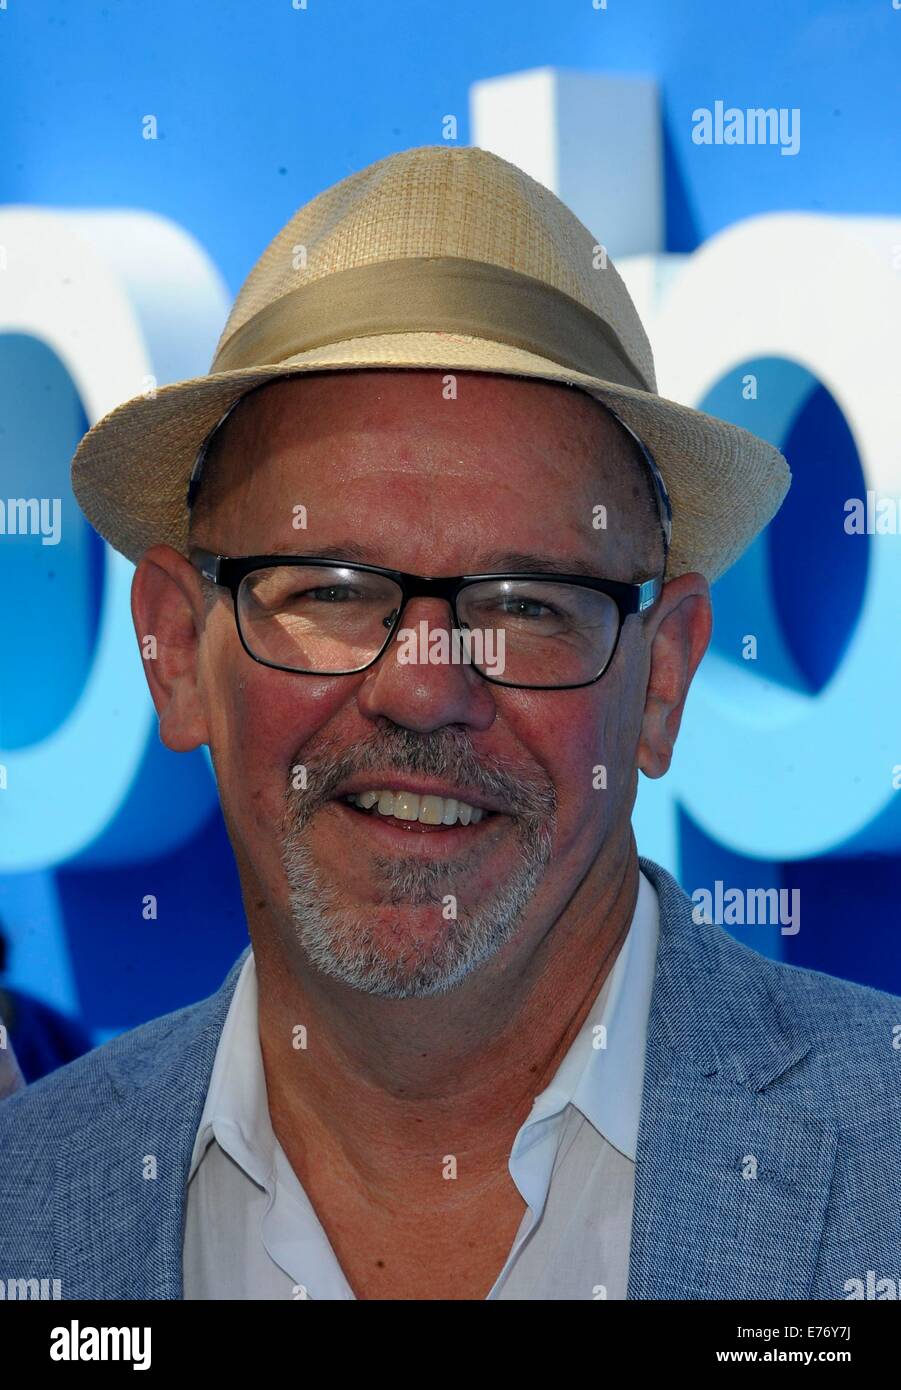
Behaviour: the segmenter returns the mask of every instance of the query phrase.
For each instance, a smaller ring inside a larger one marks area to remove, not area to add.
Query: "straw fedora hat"
[[[657,395],[652,349],[631,299],[611,260],[599,256],[597,239],[554,194],[512,164],[478,147],[425,146],[394,154],[338,182],[297,211],[254,265],[234,302],[207,375],[163,386],[153,398],[135,397],[109,412],[82,438],[72,463],[72,486],[81,508],[102,537],[135,562],[157,541],[186,553],[189,521],[188,486],[201,447],[229,409],[249,390],[273,378],[310,371],[374,368],[422,368],[500,373],[572,384],[612,409],[649,449],[665,482],[673,513],[666,578],[698,570],[712,582],[733,563],[778,510],[790,483],[789,469],[778,449],[740,428]]]

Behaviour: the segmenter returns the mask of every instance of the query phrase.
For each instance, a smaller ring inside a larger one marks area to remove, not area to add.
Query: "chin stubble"
[[[312,965],[326,975],[363,992],[387,998],[424,997],[448,992],[510,941],[538,885],[551,855],[557,796],[549,782],[539,785],[473,753],[468,737],[455,729],[445,728],[425,735],[399,729],[355,747],[349,754],[319,760],[308,772],[307,787],[297,791],[289,781],[281,841],[282,860],[289,887],[292,930]],[[472,857],[467,854],[451,861],[405,860],[400,856],[377,856],[371,861],[383,884],[382,905],[433,907],[442,929],[412,943],[402,956],[384,950],[384,927],[377,933],[366,913],[340,906],[338,886],[316,864],[305,832],[311,818],[352,775],[386,768],[402,773],[442,778],[470,787],[508,807],[520,851],[520,861],[512,874],[479,902],[466,901],[465,887]],[[457,918],[446,921],[442,905],[450,894],[457,903]]]

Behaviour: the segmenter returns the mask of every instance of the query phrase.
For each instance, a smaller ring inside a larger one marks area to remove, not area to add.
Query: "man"
[[[65,1297],[378,1299],[837,1298],[863,1270],[894,1272],[899,1262],[897,1055],[890,1044],[901,1000],[767,960],[701,922],[670,873],[638,855],[630,821],[638,778],[667,772],[689,688],[712,631],[709,587],[776,512],[789,482],[785,460],[763,440],[657,396],[650,347],[623,284],[587,230],[544,188],[483,150],[428,148],[396,154],[319,195],[277,235],[239,294],[208,376],[123,405],[85,436],[72,467],[76,495],[100,533],[137,563],[132,602],[147,673],[165,745],[179,751],[208,744],[243,890],[251,944],[213,998],[123,1036],[0,1106],[0,1274],[61,1277]]]

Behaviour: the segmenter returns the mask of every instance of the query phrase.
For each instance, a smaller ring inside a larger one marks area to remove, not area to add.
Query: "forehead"
[[[201,489],[205,515],[215,513],[218,545],[237,553],[289,548],[292,539],[310,553],[351,540],[372,554],[374,563],[394,563],[413,543],[433,550],[433,565],[457,552],[470,564],[473,547],[496,550],[501,539],[512,549],[547,548],[549,526],[570,552],[581,543],[584,559],[592,558],[600,545],[613,554],[628,544],[628,533],[643,528],[647,488],[634,442],[601,405],[579,390],[541,381],[487,374],[368,370],[304,375],[269,384],[241,401],[211,443]],[[303,508],[303,527],[297,527],[298,507]]]

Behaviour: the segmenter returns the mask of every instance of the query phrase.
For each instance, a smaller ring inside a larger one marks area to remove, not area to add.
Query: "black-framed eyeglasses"
[[[189,560],[205,579],[231,592],[239,637],[247,654],[262,665],[299,674],[334,676],[361,673],[378,661],[398,634],[408,644],[409,660],[464,660],[490,683],[528,689],[572,689],[592,684],[603,676],[614,656],[626,617],[649,609],[664,587],[661,577],[633,584],[582,575],[512,572],[432,578],[366,564],[348,564],[330,557],[271,555],[229,557],[194,548]],[[419,628],[399,630],[406,605],[414,597],[440,598],[451,606],[456,643],[436,628],[432,642]]]

